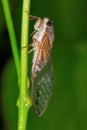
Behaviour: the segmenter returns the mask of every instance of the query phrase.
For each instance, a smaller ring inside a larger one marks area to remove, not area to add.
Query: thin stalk
[[[26,130],[27,120],[28,111],[30,106],[31,106],[31,102],[29,98],[28,99],[28,94],[27,90],[28,86],[27,82],[28,80],[28,48],[24,46],[27,46],[28,45],[28,41],[29,37],[28,38],[29,23],[29,18],[28,13],[25,12],[28,11],[29,13],[30,9],[30,0],[23,0],[23,4],[22,15],[22,23],[21,38],[21,82],[20,93],[18,103],[18,130]]]
[[[15,63],[18,77],[20,83],[20,62],[19,57],[18,46],[16,37],[14,28],[12,19],[10,10],[8,2],[8,0],[2,0],[2,3],[5,17],[8,31],[11,44],[12,51]]]

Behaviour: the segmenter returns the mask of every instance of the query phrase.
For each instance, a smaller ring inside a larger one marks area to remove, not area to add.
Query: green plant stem
[[[15,63],[18,77],[20,83],[20,62],[19,57],[18,46],[16,37],[13,24],[10,10],[8,2],[8,0],[2,0],[2,3],[5,17],[8,30],[9,36],[10,38],[12,51]]]
[[[28,11],[29,13],[30,9],[30,0],[23,0],[23,4],[22,15],[22,23],[21,38],[21,48],[22,46],[21,53],[21,82],[20,93],[18,103],[18,130],[26,130],[27,118],[29,107],[31,106],[31,102],[29,98],[28,99],[28,94],[27,90],[28,86],[28,81],[27,83],[28,79],[28,48],[24,46],[27,46],[28,45],[28,41],[29,37],[28,37],[29,21],[29,17],[28,13],[25,12]],[[24,47],[26,48],[23,48]]]

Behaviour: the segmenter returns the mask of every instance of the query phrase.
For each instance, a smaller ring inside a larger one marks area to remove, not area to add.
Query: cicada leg
[[[35,49],[33,48],[29,50],[28,53],[29,54]]]

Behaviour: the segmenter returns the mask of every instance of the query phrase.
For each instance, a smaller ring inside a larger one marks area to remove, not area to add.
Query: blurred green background
[[[38,16],[42,18],[47,16],[53,21],[55,32],[55,39],[52,51],[52,55],[54,72],[54,82],[55,80],[53,94],[46,111],[42,117],[38,118],[35,114],[32,107],[29,112],[28,123],[27,130],[87,130],[87,0],[42,0],[34,1],[36,0],[31,0],[31,14]],[[17,76],[13,59],[8,33],[6,25],[3,11],[1,1],[0,2],[0,130],[17,130],[17,108],[16,104],[18,96]],[[20,48],[21,22],[22,0],[9,0],[12,16],[13,20],[19,45]],[[32,57],[32,53],[29,56],[29,78],[31,73]],[[30,34],[33,30],[34,21],[30,21]]]

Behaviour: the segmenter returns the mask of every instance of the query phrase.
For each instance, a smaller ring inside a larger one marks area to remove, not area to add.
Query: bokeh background
[[[55,30],[55,39],[52,51],[52,55],[54,72],[54,85],[53,94],[46,111],[42,117],[38,118],[35,114],[32,107],[29,112],[28,123],[27,130],[83,130],[87,130],[87,0],[42,0],[34,1],[36,0],[31,0],[31,14],[38,16],[42,18],[48,16],[53,22]],[[11,49],[9,37],[6,25],[1,1],[0,2],[0,130],[17,130],[17,108],[16,104],[18,97],[17,75]],[[22,0],[9,0],[12,16],[16,32],[18,42],[19,50],[20,48],[21,25],[21,22]],[[29,77],[30,77],[32,61],[32,53],[29,56]],[[30,21],[30,34],[33,30],[33,25],[35,21]]]

